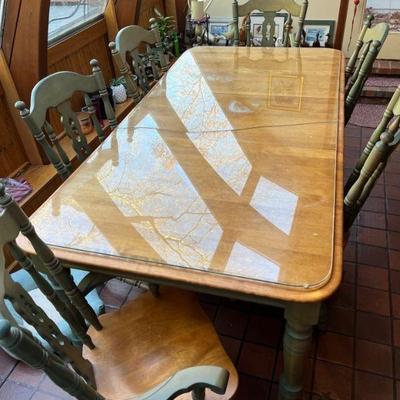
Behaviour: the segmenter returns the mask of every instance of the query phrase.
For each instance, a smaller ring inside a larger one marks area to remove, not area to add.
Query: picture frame
[[[264,18],[264,14],[259,12],[254,12],[250,14],[250,31],[252,35],[253,41],[253,46],[261,46],[263,35],[262,29],[263,29]],[[283,42],[284,30],[284,26],[288,18],[288,13],[277,13],[274,19],[275,23],[275,35],[278,41]]]
[[[335,20],[306,20],[304,24],[304,28],[305,36],[304,41],[306,46],[311,47],[333,47],[333,41],[335,26]],[[317,37],[319,45],[317,43]]]
[[[219,37],[228,32],[229,32],[231,24],[232,24],[232,19],[227,17],[222,17],[220,18],[214,18],[210,19],[209,24],[209,33],[216,37]]]
[[[400,5],[399,0],[386,1],[385,3],[381,0],[366,0],[365,9],[365,16],[370,15],[370,14],[374,16],[374,25],[384,22],[389,24],[390,31],[394,33],[400,33],[400,15],[399,11]]]

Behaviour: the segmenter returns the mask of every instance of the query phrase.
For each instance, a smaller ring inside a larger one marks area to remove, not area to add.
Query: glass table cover
[[[342,66],[342,52],[330,49],[325,49],[291,48],[258,48],[204,47],[185,52],[164,78],[128,116],[121,123],[121,127],[152,127],[152,121],[145,117],[150,113],[155,120],[162,121],[159,128],[192,132],[205,131],[226,131],[256,127],[309,124],[320,122],[337,122],[339,118],[339,91]]]
[[[165,76],[107,139],[33,216],[32,221],[42,239],[54,248],[61,248],[73,253],[100,256],[103,260],[112,259],[162,266],[173,274],[177,271],[188,270],[308,290],[322,287],[331,277],[334,261],[338,155],[341,150],[338,142],[343,123],[340,103],[341,99],[342,53],[333,50],[245,48],[211,48],[201,47],[185,53]]]

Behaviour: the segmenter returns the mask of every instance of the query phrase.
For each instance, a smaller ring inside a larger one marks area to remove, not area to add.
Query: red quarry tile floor
[[[313,347],[307,365],[305,400],[400,400],[400,182],[400,152],[394,156],[384,176],[368,201],[353,230],[350,241],[346,246],[343,282],[335,295],[326,302],[326,319],[315,330]],[[235,400],[277,400],[277,384],[282,366],[282,335],[284,323],[282,310],[205,295],[198,295],[208,316],[212,320],[229,355],[239,371],[241,384]],[[0,351],[0,400],[58,400],[71,398],[54,385],[44,374],[18,363]],[[371,130],[349,125],[347,132],[348,145],[345,150],[346,172],[349,173]],[[102,290],[101,294],[110,311],[119,307],[128,299],[134,297],[134,289],[122,282],[112,280]]]

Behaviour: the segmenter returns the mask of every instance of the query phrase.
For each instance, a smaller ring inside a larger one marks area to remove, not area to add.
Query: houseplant
[[[165,16],[156,8],[154,8],[156,22],[159,30],[165,54],[174,56],[176,58],[180,56],[181,50],[180,52],[179,37],[176,31],[176,22],[172,16]]]
[[[125,102],[127,99],[127,94],[125,86],[125,81],[123,77],[121,77],[112,80],[111,85],[112,94],[115,102],[117,104]]]

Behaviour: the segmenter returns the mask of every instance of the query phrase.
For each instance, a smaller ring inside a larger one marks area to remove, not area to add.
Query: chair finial
[[[15,103],[15,107],[18,111],[19,110],[20,115],[23,117],[29,114],[29,110],[26,106],[26,104],[22,101],[18,101]]]
[[[93,71],[98,71],[100,70],[100,66],[98,61],[97,59],[93,59],[90,61],[90,65],[91,65]]]
[[[382,47],[382,42],[378,40],[374,40],[373,42],[372,40],[372,47],[378,52],[379,52],[381,47]]]
[[[116,44],[113,40],[112,42],[110,42],[108,46],[109,46],[110,49],[113,53],[116,49]]]

